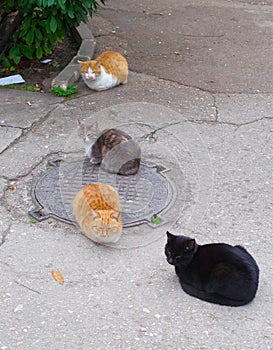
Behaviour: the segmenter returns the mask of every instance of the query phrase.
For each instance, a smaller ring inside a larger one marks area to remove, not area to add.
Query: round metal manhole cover
[[[93,183],[107,183],[114,187],[118,192],[121,206],[123,227],[128,227],[138,225],[143,223],[147,223],[154,227],[161,223],[166,223],[166,219],[162,215],[162,211],[166,212],[174,202],[176,195],[174,187],[164,173],[165,168],[157,165],[153,165],[141,164],[137,175],[124,176],[115,174],[110,174],[91,164],[88,158],[83,159],[85,160],[63,161],[51,162],[52,167],[38,179],[32,190],[32,196],[37,208],[29,210],[29,215],[39,221],[52,217],[67,223],[72,224],[76,224],[72,211],[72,204],[75,194],[84,186]]]

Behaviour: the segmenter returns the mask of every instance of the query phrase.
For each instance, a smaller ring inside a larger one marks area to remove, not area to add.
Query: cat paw
[[[99,160],[95,158],[91,158],[90,161],[91,164],[95,165],[100,164],[100,160]]]

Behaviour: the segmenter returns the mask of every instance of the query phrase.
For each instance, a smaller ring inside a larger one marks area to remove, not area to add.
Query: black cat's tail
[[[214,293],[210,293],[200,290],[198,290],[194,288],[190,285],[183,283],[181,283],[182,289],[188,294],[201,300],[216,304],[228,306],[243,306],[249,303],[253,300],[254,297],[250,299],[240,300],[236,300],[230,299],[220,295]]]

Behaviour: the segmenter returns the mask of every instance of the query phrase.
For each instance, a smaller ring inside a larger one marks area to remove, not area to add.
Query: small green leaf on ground
[[[160,224],[163,220],[157,216],[155,215],[153,215],[151,219],[151,222],[154,224]]]

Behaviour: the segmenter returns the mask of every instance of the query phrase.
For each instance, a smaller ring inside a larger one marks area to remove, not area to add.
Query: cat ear
[[[168,241],[169,241],[175,238],[175,236],[168,231],[166,232]]]
[[[78,63],[82,65],[84,64],[84,61],[77,60]]]
[[[101,67],[101,62],[97,62],[97,67],[101,68],[99,67]]]

